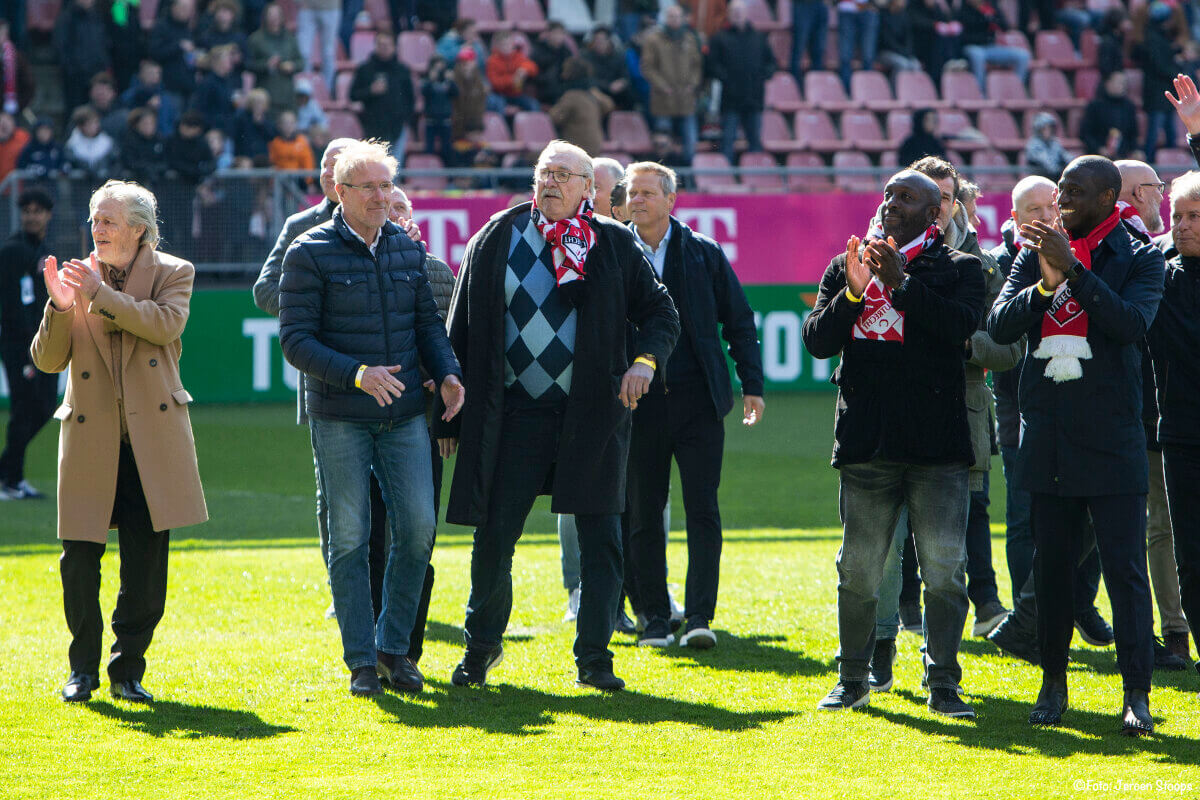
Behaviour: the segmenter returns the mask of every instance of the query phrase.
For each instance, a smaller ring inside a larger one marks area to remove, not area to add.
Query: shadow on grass
[[[709,650],[697,650],[677,645],[657,650],[661,654],[678,662],[676,666],[682,669],[697,666],[732,672],[769,672],[784,676],[798,676],[811,677],[829,674],[836,667],[833,660],[824,661],[812,658],[798,651],[775,644],[787,640],[782,635],[763,635],[737,636],[724,631],[717,631],[719,646]],[[626,638],[620,641],[614,640],[616,646],[636,646],[636,640]]]
[[[269,724],[253,712],[159,700],[148,706],[130,706],[101,702],[83,704],[89,711],[117,720],[127,727],[157,738],[168,737],[189,739],[215,737],[231,739],[266,739],[285,733],[296,732],[296,728]]]
[[[425,634],[425,642],[434,641],[462,647],[465,646],[463,630],[460,626],[452,625],[434,620],[427,620]],[[534,637],[528,634],[520,634],[504,633],[504,643],[531,641]]]
[[[757,729],[768,723],[780,721],[795,715],[790,711],[737,712],[720,707],[649,695],[627,690],[611,694],[601,694],[581,688],[578,695],[556,695],[525,687],[500,684],[480,689],[455,687],[445,682],[427,680],[425,691],[412,701],[389,693],[375,698],[376,703],[399,724],[419,728],[475,728],[488,733],[524,736],[546,733],[555,722],[555,715],[570,714],[605,723],[653,724],[663,722],[683,723],[714,731],[735,732]]]
[[[1115,708],[1111,715],[1075,709],[1067,710],[1061,727],[1035,727],[1028,724],[1028,717],[1034,698],[1024,701],[985,695],[968,695],[967,699],[979,716],[975,723],[936,718],[927,709],[913,714],[870,706],[865,709],[866,713],[924,734],[947,738],[963,746],[1021,754],[1033,754],[1051,758],[1067,758],[1081,753],[1108,756],[1126,756],[1149,753],[1160,763],[1195,764],[1200,757],[1200,743],[1188,738],[1159,734],[1141,738],[1120,735],[1120,725]],[[925,698],[903,690],[893,693],[919,706],[925,706]],[[1161,724],[1164,718],[1155,716],[1156,724]]]

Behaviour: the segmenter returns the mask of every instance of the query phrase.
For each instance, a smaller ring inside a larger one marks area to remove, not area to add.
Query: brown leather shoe
[[[381,679],[395,689],[399,691],[415,693],[423,690],[423,676],[411,659],[406,656],[399,656],[381,652],[377,656],[376,669]]]

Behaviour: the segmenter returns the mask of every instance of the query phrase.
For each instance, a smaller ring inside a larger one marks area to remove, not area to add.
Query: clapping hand
[[[102,282],[100,274],[98,260],[94,252],[89,255],[88,262],[73,258],[64,265],[61,277],[62,283],[74,289],[77,295],[82,295],[90,300],[94,298]]]
[[[50,297],[57,311],[65,311],[72,307],[75,301],[75,290],[69,286],[64,285],[60,279],[57,267],[57,259],[53,256],[48,256],[45,260],[43,267],[44,279]]]
[[[856,297],[861,298],[871,279],[870,271],[861,260],[859,253],[861,241],[858,236],[851,236],[847,243],[845,269],[847,288],[850,293]]]

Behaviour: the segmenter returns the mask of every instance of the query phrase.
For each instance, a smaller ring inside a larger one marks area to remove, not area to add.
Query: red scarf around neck
[[[1032,356],[1049,360],[1043,373],[1057,384],[1082,377],[1081,361],[1093,357],[1087,340],[1088,328],[1088,315],[1072,295],[1067,283],[1063,281],[1056,289],[1049,307],[1043,317],[1041,329],[1042,340]],[[1121,218],[1121,212],[1115,208],[1113,212],[1093,230],[1080,239],[1071,239],[1070,247],[1085,269],[1091,270],[1092,254],[1104,238],[1116,228]]]
[[[586,277],[584,264],[590,249],[595,243],[595,233],[591,226],[593,212],[591,201],[585,196],[574,216],[558,221],[548,220],[537,206],[536,197],[533,202],[532,220],[547,242],[551,245],[557,285],[561,286]]]
[[[873,276],[863,293],[863,308],[851,331],[852,339],[899,342],[904,342],[904,313],[894,308],[891,301],[892,290]],[[939,231],[936,225],[932,225],[920,235],[900,249],[906,265],[935,243],[938,239]],[[877,218],[872,222],[865,241],[884,237]]]

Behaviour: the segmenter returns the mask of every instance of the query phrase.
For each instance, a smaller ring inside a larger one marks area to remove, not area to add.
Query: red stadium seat
[[[804,96],[810,106],[826,111],[837,112],[852,110],[857,107],[857,103],[852,102],[847,98],[842,82],[836,73],[828,71],[814,70],[804,74]]]
[[[1132,68],[1124,70],[1127,77],[1127,97],[1140,109],[1143,103],[1143,87],[1144,77],[1141,69]]]
[[[832,181],[826,174],[793,174],[787,176],[787,185],[789,190],[799,192],[826,192],[832,189]],[[794,152],[787,155],[786,166],[792,168],[823,168],[827,166],[821,156],[811,152]]]
[[[371,25],[368,27],[380,27],[385,23],[390,26],[391,22],[391,15],[388,0],[365,0],[364,7],[371,20]]]
[[[1080,68],[1074,74],[1074,90],[1075,96],[1089,102],[1095,97],[1101,83],[1101,77],[1098,69],[1090,68]]]
[[[764,148],[771,153],[781,154],[803,149],[805,145],[794,138],[782,113],[771,110],[763,111],[762,124],[762,139]]]
[[[743,174],[741,178],[742,184],[754,191],[763,192],[782,192],[784,188],[784,182],[782,176],[777,173],[772,174],[761,173],[757,174]],[[773,156],[764,152],[746,152],[739,157],[739,167],[762,168],[777,168],[778,164]]]
[[[764,104],[766,109],[773,109],[787,113],[799,110],[805,106],[794,78],[788,71],[778,71],[766,83],[764,89]]]
[[[370,30],[355,30],[350,37],[349,60],[355,65],[361,64],[368,59],[374,48],[375,32]],[[314,47],[314,54],[320,48]]]
[[[895,99],[887,79],[882,73],[871,70],[854,72],[851,77],[851,98],[858,106],[873,111],[887,111],[906,107],[906,104]]]
[[[498,10],[496,0],[458,0],[458,18],[463,19],[470,19],[475,21],[479,32],[486,34],[501,30],[508,30],[512,28],[511,22],[501,19]]]
[[[887,136],[893,147],[898,148],[901,142],[911,134],[912,128],[912,112],[905,110],[897,110],[888,113],[886,122]]]
[[[897,100],[902,101],[908,108],[942,108],[946,104],[938,97],[937,90],[928,74],[920,71],[904,71],[897,74],[896,79],[896,94]]]
[[[880,167],[887,168],[897,172],[898,169],[898,153],[894,150],[890,150],[882,153],[880,157]]]
[[[722,192],[740,188],[733,174],[714,174],[696,173],[695,178],[696,188],[701,191],[712,192]],[[730,164],[724,155],[719,153],[697,153],[693,159],[692,167],[699,170],[729,168]]]
[[[432,37],[427,31],[404,31],[399,34],[397,41],[397,51],[399,60],[416,73],[426,73],[431,59],[435,52],[436,46]]]
[[[355,113],[348,111],[335,111],[328,111],[329,129],[331,138],[345,138],[361,139],[363,135],[362,127]]]
[[[516,152],[522,149],[522,144],[513,141],[508,125],[503,115],[495,112],[485,112],[483,117],[484,125],[483,136],[488,148],[500,153]]]
[[[948,106],[966,111],[977,111],[995,106],[995,102],[984,98],[982,91],[977,81],[972,73],[967,71],[946,71],[942,73],[941,84],[942,99]]]
[[[937,132],[939,136],[946,140],[953,141],[953,146],[960,150],[971,151],[987,148],[987,141],[973,138],[962,138],[962,133],[972,126],[966,112],[952,109],[939,111]]]
[[[1051,68],[1033,70],[1030,79],[1031,96],[1045,108],[1058,110],[1085,105],[1085,100],[1075,97],[1064,74],[1060,70]]]
[[[980,111],[978,119],[978,128],[986,134],[993,148],[1000,151],[1013,152],[1023,151],[1025,144],[1025,139],[1022,135],[1011,113],[1004,109],[992,108]]]
[[[775,59],[777,65],[788,65],[790,62],[790,53],[792,37],[790,30],[783,30],[781,31],[773,31],[767,34],[769,46]],[[790,8],[789,4],[785,3],[784,5]]]
[[[1044,62],[1049,67],[1064,70],[1074,70],[1083,66],[1083,60],[1076,51],[1072,42],[1065,32],[1058,30],[1041,30],[1035,34],[1035,55],[1038,60]]]
[[[350,71],[341,71],[335,77],[335,85],[332,98],[322,103],[326,109],[339,109],[348,110],[357,108],[359,104],[353,103],[350,99],[350,90],[353,83],[354,73]],[[323,86],[323,78],[317,76],[309,82],[313,85],[315,94],[324,93],[328,98],[328,90],[318,87],[318,83]]]
[[[835,182],[839,189],[850,192],[877,192],[882,188],[880,179],[871,174],[848,174],[843,171],[851,169],[870,168],[872,165],[868,157],[860,151],[841,151],[834,154],[833,159],[833,166],[835,170]]]
[[[313,92],[312,96],[323,108],[327,109],[330,107],[331,97],[329,87],[325,84],[323,76],[319,73],[300,73],[295,77],[305,80],[312,86]]]
[[[1185,148],[1161,148],[1156,151],[1156,165],[1159,169],[1160,179],[1168,183],[1188,171],[1196,168],[1196,161],[1190,150]]]
[[[773,13],[765,0],[746,0],[746,5],[747,18],[752,26],[757,30],[766,32],[783,30],[790,27],[790,23],[780,22]]]
[[[609,140],[618,149],[640,154],[650,153],[653,149],[650,131],[643,116],[639,113],[630,111],[614,111],[609,115],[607,127]]]
[[[513,121],[513,140],[520,143],[526,151],[538,153],[552,140],[556,138],[556,131],[550,118],[545,112],[517,112]]]
[[[1015,111],[1022,111],[1041,108],[1042,104],[1038,101],[1030,98],[1023,84],[1014,72],[1005,70],[991,71],[987,76],[987,95],[990,100],[1004,108]]]
[[[434,154],[414,153],[406,156],[405,161],[402,180],[405,189],[429,191],[444,191],[447,186],[447,178],[443,175],[429,175],[411,176],[407,175],[407,170],[440,170],[445,168],[440,156]]]
[[[512,24],[516,29],[527,32],[536,33],[546,30],[547,25],[545,15],[542,5],[536,0],[503,0],[503,18]]]
[[[994,193],[1010,191],[1015,182],[1011,172],[977,172],[981,168],[1010,168],[1011,164],[1008,158],[997,150],[985,149],[977,151],[970,156],[970,165],[972,176],[977,184]]]
[[[800,111],[796,113],[793,126],[796,141],[800,143],[810,150],[818,152],[833,152],[844,147],[844,143],[840,138],[827,112],[816,110],[810,111]]]
[[[1095,30],[1088,28],[1081,33],[1080,40],[1080,52],[1082,64],[1085,68],[1093,68],[1097,66],[1098,62],[1099,35]]]
[[[877,119],[873,113],[868,111],[857,111],[844,113],[841,120],[842,138],[848,145],[870,153],[878,153],[892,148],[891,144],[885,137]]]

